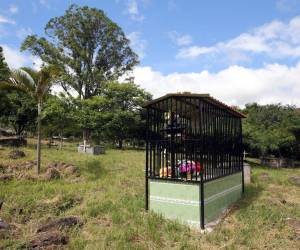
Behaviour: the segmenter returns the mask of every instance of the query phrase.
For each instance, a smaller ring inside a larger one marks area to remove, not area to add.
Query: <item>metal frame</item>
[[[204,228],[204,197],[203,184],[210,181],[242,171],[243,190],[244,192],[242,131],[241,120],[244,116],[226,105],[207,95],[189,94],[169,94],[148,103],[145,107],[147,111],[146,155],[146,169],[145,173],[146,195],[146,209],[148,209],[148,191],[149,179],[158,179],[172,181],[199,183],[201,195],[201,218],[203,219],[200,223],[202,228]]]

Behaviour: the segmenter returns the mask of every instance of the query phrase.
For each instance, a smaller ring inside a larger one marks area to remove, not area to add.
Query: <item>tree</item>
[[[43,121],[48,125],[45,129],[47,134],[53,135],[58,133],[60,140],[59,148],[62,149],[63,139],[64,133],[68,128],[73,127],[75,122],[73,119],[72,114],[71,116],[73,106],[71,100],[62,95],[60,96],[53,96],[49,97],[46,101],[44,110],[43,111]]]
[[[106,101],[103,97],[99,96],[95,96],[88,99],[83,100],[78,98],[72,100],[73,104],[73,108],[71,114],[72,118],[76,121],[76,126],[85,131],[88,136],[87,139],[91,139],[89,138],[92,137],[92,131],[95,132],[95,131],[100,132],[103,126],[106,115],[104,112],[107,107]],[[99,132],[98,135],[102,135]],[[86,145],[84,142],[84,148]]]
[[[248,117],[243,121],[244,142],[247,150],[256,155],[274,154],[278,156],[293,156],[294,148],[297,141],[294,131],[300,128],[300,115],[295,111],[295,107],[287,105],[285,106],[279,104],[263,105],[254,104],[247,104],[245,109],[243,111]]]
[[[55,68],[50,66],[42,68],[39,72],[29,68],[25,68],[18,70],[12,70],[9,79],[0,83],[2,88],[9,88],[18,90],[29,94],[33,97],[37,104],[37,149],[37,160],[36,171],[38,175],[40,171],[41,157],[41,130],[42,108],[43,100],[45,96],[48,92],[51,85],[53,79],[53,75],[55,75]]]
[[[114,81],[132,69],[138,62],[137,56],[131,49],[129,45],[129,41],[120,27],[106,16],[103,11],[95,8],[90,8],[86,6],[82,7],[75,5],[71,5],[66,11],[63,16],[52,18],[45,27],[45,32],[48,39],[43,37],[39,38],[35,35],[28,36],[23,43],[21,49],[30,51],[41,58],[46,63],[60,66],[62,69],[61,84],[65,91],[69,92],[70,88],[76,91],[80,99],[87,99],[99,94],[102,86],[109,81]],[[86,136],[87,131],[83,131],[84,141]]]
[[[5,125],[13,128],[17,136],[20,137],[24,130],[31,128],[35,125],[36,117],[37,112],[34,100],[26,93],[19,92],[15,91],[5,91],[5,100],[1,97],[1,102],[4,102],[5,105],[0,105],[0,122]]]
[[[9,69],[7,63],[6,64],[5,59],[3,53],[3,49],[0,45],[0,81],[6,80],[9,76]]]
[[[9,69],[4,57],[3,53],[3,49],[0,45],[0,81],[3,81],[8,79],[9,75]],[[0,92],[0,109],[2,116],[4,115],[3,111],[8,109],[5,108],[7,108],[6,104],[8,100],[7,99],[7,91],[3,90],[1,91]]]
[[[114,82],[108,84],[103,92],[103,96],[106,100],[107,110],[107,122],[104,126],[105,132],[108,137],[113,139],[118,142],[119,148],[123,148],[123,142],[125,139],[142,138],[138,133],[142,133],[140,128],[144,125],[141,107],[145,102],[150,100],[152,97],[151,95],[137,85],[133,83],[122,83]]]

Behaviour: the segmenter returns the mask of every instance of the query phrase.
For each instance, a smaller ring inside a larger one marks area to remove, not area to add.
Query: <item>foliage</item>
[[[15,130],[15,132],[19,137],[23,132],[25,130],[31,130],[35,125],[37,114],[36,104],[32,97],[25,93],[14,91],[3,91],[4,96],[0,95],[0,102],[6,105],[0,105],[0,122],[4,125],[11,127]]]
[[[13,89],[31,95],[33,99],[37,102],[37,138],[38,136],[37,145],[37,163],[36,170],[37,174],[39,174],[41,162],[41,127],[42,111],[42,107],[43,101],[51,86],[55,78],[59,72],[55,66],[49,65],[51,66],[44,67],[38,71],[29,68],[25,68],[18,70],[11,70],[9,79],[0,82],[0,87],[3,89]]]
[[[116,80],[138,63],[137,56],[129,46],[129,41],[120,27],[106,16],[103,11],[95,8],[90,8],[86,6],[82,7],[72,4],[63,16],[52,18],[45,27],[45,32],[49,40],[43,37],[39,38],[34,35],[28,36],[22,44],[22,50],[29,50],[35,55],[39,56],[44,62],[59,66],[62,70],[61,79],[61,83],[66,91],[70,86],[77,92],[80,99],[86,99],[99,94],[99,91],[103,84],[109,81]]]
[[[8,79],[9,75],[9,69],[4,57],[3,53],[3,49],[0,45],[0,82]],[[2,89],[1,88],[0,95],[0,113],[2,118],[4,115],[5,110],[7,110],[7,108],[6,103],[8,102],[8,98],[6,97],[7,93],[8,92]]]
[[[3,53],[3,49],[0,45],[0,81],[6,80],[9,76],[9,69],[7,63],[6,64],[5,59]]]
[[[103,96],[106,100],[107,110],[107,115],[108,121],[104,127],[105,135],[109,138],[113,139],[119,143],[119,147],[122,148],[123,141],[126,139],[143,138],[143,132],[141,128],[143,127],[145,123],[143,119],[141,107],[145,102],[150,100],[152,97],[151,95],[141,88],[133,83],[120,83],[114,82],[108,84],[103,92]]]
[[[11,70],[9,79],[0,82],[1,89],[12,89],[27,93],[33,97],[37,102],[42,102],[43,99],[49,91],[53,80],[54,71],[54,67],[47,66],[43,68],[39,71],[34,70],[30,68],[24,68],[17,70]]]
[[[66,98],[66,97],[62,95],[60,96],[50,96],[45,102],[43,113],[43,123],[48,125],[44,127],[44,130],[48,136],[57,135],[63,136],[63,134],[67,131],[73,130],[72,129],[76,123],[71,115],[73,107],[73,104],[70,98]]]
[[[85,132],[85,139],[89,140],[92,135],[91,136],[92,131],[98,130],[102,128],[103,127],[105,115],[103,113],[105,106],[106,101],[105,101],[103,97],[98,96],[94,96],[89,99],[82,100],[77,98],[72,98],[72,105],[73,103],[72,109],[70,115],[75,122],[76,120],[76,126]]]
[[[294,133],[292,132],[300,128],[300,115],[296,112],[295,107],[288,105],[284,106],[280,104],[262,105],[255,104],[248,104],[243,111],[247,116],[243,123],[244,142],[246,147],[246,150],[255,155],[273,154],[279,156],[295,156],[295,148],[297,141]]]

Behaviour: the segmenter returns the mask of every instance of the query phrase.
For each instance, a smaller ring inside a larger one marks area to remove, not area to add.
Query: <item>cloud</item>
[[[19,7],[13,4],[12,3],[9,7],[9,11],[11,14],[15,14],[19,12],[18,11],[19,9],[17,8]]]
[[[190,47],[180,49],[177,55],[176,54],[176,58],[181,58],[185,59],[186,58],[195,58],[201,55],[211,53],[216,51],[218,49],[214,47],[204,47],[192,46]]]
[[[140,13],[139,6],[137,0],[127,0],[127,5],[126,3],[127,10],[126,8],[126,13],[129,14],[130,18],[135,21],[139,21],[140,22],[144,20],[144,16]]]
[[[181,35],[176,31],[172,31],[168,32],[168,34],[169,38],[173,41],[172,42],[178,46],[186,46],[191,44],[192,42],[192,37],[190,35],[184,34],[186,35]]]
[[[8,46],[8,45],[3,44],[1,45],[0,45],[3,49],[4,57],[10,68],[19,68],[28,64],[30,60],[28,57],[23,54],[20,53],[18,49],[15,49]]]
[[[139,32],[131,32],[131,33],[127,35],[127,37],[130,41],[130,44],[131,46],[138,55],[139,55],[140,59],[144,58],[146,55],[145,50],[147,45],[147,41],[141,38],[141,33]]]
[[[1,15],[0,16],[0,25],[1,23],[6,24],[14,24],[17,23],[13,20],[5,17]]]
[[[45,7],[49,9],[51,8],[49,7],[51,7],[49,2],[47,1],[49,0],[39,0],[39,3]]]
[[[25,53],[21,53],[18,49],[13,48],[5,44],[0,44],[0,45],[3,49],[4,56],[7,63],[9,67],[13,69],[17,69],[21,67],[28,66],[32,67],[37,70],[41,68],[42,63],[41,59],[35,56],[31,56]]]
[[[273,21],[256,28],[247,33],[243,33],[236,37],[227,41],[224,41],[217,43],[212,46],[193,46],[180,49],[177,54],[177,58],[186,59],[196,58],[204,54],[211,54],[211,53],[223,56],[224,55],[233,53],[231,52],[247,53],[248,57],[250,55],[261,54],[273,58],[286,58],[291,57],[296,58],[300,57],[300,16],[296,16],[289,21],[290,22]]]
[[[167,93],[188,91],[198,93],[209,93],[214,97],[230,105],[244,106],[246,103],[257,102],[261,104],[274,103],[278,103],[300,105],[300,62],[293,67],[277,64],[267,64],[263,68],[255,69],[234,65],[215,73],[207,71],[184,73],[173,73],[165,75],[158,71],[154,71],[151,67],[136,67],[133,72],[135,78],[135,82],[157,97],[161,96]]]
[[[300,1],[298,0],[277,0],[276,3],[276,8],[281,11],[284,12],[296,12],[298,8],[299,10],[300,5]]]
[[[16,35],[18,38],[22,40],[29,35],[31,35],[33,33],[31,28],[19,28],[21,29],[17,30]]]

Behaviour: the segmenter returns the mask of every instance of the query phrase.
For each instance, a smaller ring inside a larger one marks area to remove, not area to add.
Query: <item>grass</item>
[[[42,224],[48,217],[71,215],[79,215],[84,221],[84,227],[76,228],[69,232],[70,241],[66,249],[221,249],[300,249],[299,233],[297,238],[296,231],[286,223],[286,218],[300,219],[300,188],[289,181],[290,176],[300,176],[300,169],[270,169],[260,166],[256,163],[252,163],[252,183],[246,187],[245,197],[235,205],[231,213],[210,234],[201,234],[197,231],[174,221],[167,220],[154,213],[144,213],[144,152],[131,150],[108,150],[105,155],[97,156],[78,154],[74,145],[67,145],[62,151],[44,148],[42,152],[43,169],[52,161],[62,161],[79,167],[81,171],[81,177],[47,181],[36,181],[24,180],[0,181],[0,199],[5,201],[0,213],[0,217],[18,228],[18,233],[12,237],[0,241],[0,249],[18,249],[31,239],[38,225]],[[0,150],[0,163],[12,163],[20,161],[31,160],[35,159],[35,151],[33,147],[22,148],[26,154],[26,160],[8,160],[8,154],[11,149],[7,148]],[[263,179],[259,176],[263,173],[267,173],[269,178]]]

